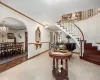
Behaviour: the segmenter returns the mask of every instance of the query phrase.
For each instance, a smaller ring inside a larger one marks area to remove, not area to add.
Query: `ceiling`
[[[42,23],[42,24],[47,23],[48,23],[48,24],[51,29],[55,29],[57,28],[53,26],[55,26],[54,23],[60,20],[61,16],[64,14],[66,14],[72,12],[81,11],[89,9],[98,8],[100,7],[100,0],[0,0],[3,2],[19,11],[38,21]]]
[[[8,18],[4,18],[4,19],[0,21],[0,26],[3,26],[4,24],[4,26],[9,28],[12,29],[17,30],[21,30],[26,29],[26,28],[23,22],[20,21],[16,19],[11,17],[6,17]]]

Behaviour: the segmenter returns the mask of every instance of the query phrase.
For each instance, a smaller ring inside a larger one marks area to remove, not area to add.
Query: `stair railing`
[[[81,18],[82,20],[87,19],[99,13],[100,12],[100,8],[96,9],[91,9],[87,11],[82,11],[81,14]]]
[[[82,58],[84,51],[84,35],[81,29],[72,21],[63,21],[59,20],[61,21],[57,22],[60,26],[60,27],[64,27],[62,28],[67,29],[65,30],[69,32],[69,34],[73,34],[71,35],[76,38],[80,45],[80,55]]]
[[[84,35],[81,29],[73,22],[71,22],[79,31],[81,33],[77,33],[80,34],[81,34],[80,45],[80,49],[81,55],[79,56],[83,57],[84,51]],[[80,35],[78,35],[78,36],[79,36]]]
[[[94,16],[100,12],[100,8],[96,8],[98,9],[91,9],[86,11],[82,11],[73,13],[65,14],[62,16],[62,20],[72,21],[75,20],[73,21],[78,21],[90,18],[90,17]]]

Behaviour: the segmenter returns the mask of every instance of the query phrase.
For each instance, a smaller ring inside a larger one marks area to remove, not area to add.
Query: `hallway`
[[[53,59],[49,58],[47,51],[46,53],[42,54],[41,55],[36,57],[21,64],[2,73],[0,73],[0,80],[55,80],[52,75],[52,60]],[[72,58],[69,62],[69,80],[100,80],[100,66],[84,61],[79,59],[78,56],[79,55],[74,54]]]

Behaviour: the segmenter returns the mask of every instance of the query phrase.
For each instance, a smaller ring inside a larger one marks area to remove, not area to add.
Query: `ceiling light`
[[[45,27],[46,28],[50,27],[46,24]]]

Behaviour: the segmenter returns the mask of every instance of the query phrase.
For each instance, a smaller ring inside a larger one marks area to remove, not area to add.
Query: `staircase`
[[[93,16],[99,13],[100,11],[99,7],[98,9],[91,9],[87,11],[84,11],[72,13],[68,14],[62,15],[62,17],[60,21],[54,24],[60,29],[60,30],[64,32],[72,38],[76,43],[80,49],[80,57],[85,57],[86,57],[86,56],[84,56],[84,51],[84,47],[86,50],[85,51],[87,50],[87,52],[85,52],[86,54],[85,55],[87,55],[88,58],[89,56],[89,59],[91,55],[89,55],[88,57],[87,53],[89,51],[86,49],[91,49],[94,51],[94,54],[95,52],[97,49],[97,47],[94,47],[90,45],[87,47],[86,48],[86,44],[85,42],[85,48],[84,46],[84,35],[80,28],[73,22],[84,20]],[[99,53],[98,51],[96,54]],[[94,55],[93,53],[92,56],[93,55]],[[97,56],[96,58],[98,58]]]
[[[98,44],[94,45],[92,44],[94,43],[87,43],[87,41],[84,41],[84,48],[85,52],[84,50],[84,56],[80,58],[82,59],[90,62],[91,62],[95,64],[100,65],[100,49],[98,47],[100,46]]]
[[[83,33],[80,28],[71,21],[68,22],[60,21],[55,24],[60,30],[61,30],[71,37],[76,43],[80,49],[80,56],[83,56],[84,50],[84,37]]]

